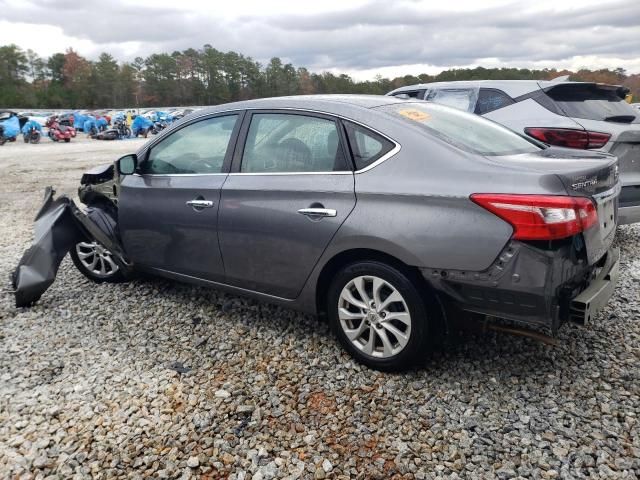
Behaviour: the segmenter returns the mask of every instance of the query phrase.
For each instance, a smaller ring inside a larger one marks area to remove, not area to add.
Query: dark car
[[[549,147],[528,140],[491,121],[444,106],[379,96],[303,96],[241,102],[204,109],[167,129],[134,154],[123,157],[113,164],[84,174],[79,198],[90,208],[84,213],[67,200],[79,232],[70,252],[81,273],[98,282],[123,280],[136,270],[247,295],[315,314],[325,313],[343,346],[358,360],[377,369],[399,369],[411,365],[426,352],[430,340],[461,311],[507,319],[525,327],[545,327],[554,333],[567,320],[584,324],[609,299],[617,278],[618,254],[611,247],[615,231],[619,188],[616,157],[603,153]],[[39,218],[43,223],[63,205],[50,199]],[[53,248],[58,256],[66,254],[61,246]]]

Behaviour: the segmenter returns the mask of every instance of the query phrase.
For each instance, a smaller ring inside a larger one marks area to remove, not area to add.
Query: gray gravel
[[[77,139],[71,144],[9,145],[0,148],[0,169],[3,185],[0,191],[0,274],[4,280],[0,300],[0,478],[186,478],[190,477],[250,479],[293,478],[637,478],[640,474],[640,291],[640,227],[620,227],[618,242],[624,251],[621,279],[615,298],[587,330],[569,325],[560,334],[560,346],[552,347],[527,339],[494,333],[462,340],[431,356],[422,368],[403,375],[382,374],[356,365],[338,346],[323,323],[297,313],[214,291],[157,279],[138,280],[122,285],[96,285],[86,281],[66,259],[56,282],[33,309],[15,310],[6,278],[31,240],[33,219],[44,186],[51,184],[73,195],[82,170],[136,148],[140,141],[100,142]]]

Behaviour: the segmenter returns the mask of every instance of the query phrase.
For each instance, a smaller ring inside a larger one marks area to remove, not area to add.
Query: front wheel
[[[41,135],[38,133],[34,133],[31,135],[30,142],[33,144],[37,144],[39,143],[41,139]]]
[[[98,243],[94,241],[83,241],[78,243],[71,249],[70,254],[72,260],[77,269],[87,278],[97,283],[118,283],[126,280],[120,268],[114,260],[112,254]]]
[[[348,265],[336,275],[331,284],[328,296],[328,310],[331,326],[343,347],[358,361],[372,368],[384,371],[395,371],[407,369],[414,365],[428,351],[428,320],[425,302],[408,274],[390,265],[376,261],[363,261]]]

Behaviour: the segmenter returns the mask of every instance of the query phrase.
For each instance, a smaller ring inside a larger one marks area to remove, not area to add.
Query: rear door
[[[221,188],[227,176],[235,143],[241,122],[239,113],[226,113],[220,115],[192,121],[177,129],[149,148],[140,158],[137,174],[124,177],[119,194],[119,224],[123,243],[129,259],[138,265],[220,282],[224,277],[224,269],[218,243],[217,223]]]
[[[241,139],[235,156],[232,171],[222,189],[219,223],[220,246],[225,265],[226,283],[240,287],[284,298],[294,298],[298,295],[311,271],[336,232],[355,206],[354,177],[339,121],[329,116],[307,112],[277,111],[254,111],[247,114],[241,132]]]

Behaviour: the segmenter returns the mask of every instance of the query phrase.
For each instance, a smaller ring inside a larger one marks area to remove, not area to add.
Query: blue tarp
[[[89,117],[80,113],[76,111],[77,112],[73,112],[74,120],[74,125],[72,126],[78,130],[83,130],[84,128],[84,124],[88,119]]]
[[[152,126],[152,122],[148,119],[140,115],[138,115],[133,121],[131,127],[132,133],[135,137],[142,130],[150,128]]]
[[[6,120],[1,122],[0,123],[4,128],[3,136],[7,138],[11,138],[16,137],[20,133],[20,129],[19,120],[17,116],[13,116]]]
[[[28,120],[25,124],[22,129],[22,133],[23,135],[27,135],[30,131],[33,127],[34,128],[39,131],[42,132],[42,126],[37,122],[33,120]]]
[[[92,127],[96,127],[96,121],[95,117],[91,116],[86,116],[84,120],[83,126],[83,130],[85,133],[89,133]]]
[[[156,117],[157,121],[164,121],[168,123],[172,123],[173,119],[173,117],[170,113],[163,111],[157,111],[156,113]]]
[[[96,125],[99,130],[101,127],[105,127],[105,129],[108,125],[107,119],[103,117],[99,117],[96,121]]]

